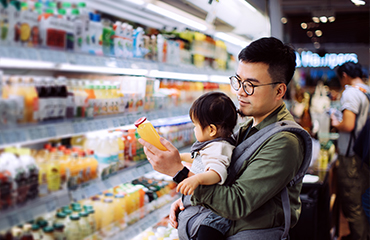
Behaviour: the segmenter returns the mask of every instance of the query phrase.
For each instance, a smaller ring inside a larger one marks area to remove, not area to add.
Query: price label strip
[[[14,213],[16,214],[13,214],[9,216],[7,216],[8,225],[11,226],[15,226],[19,224],[21,222],[20,217],[19,215],[18,217],[18,213]]]
[[[49,125],[44,127],[46,128],[45,129],[47,137],[51,138],[52,137],[56,137],[57,135],[56,130],[54,126]]]

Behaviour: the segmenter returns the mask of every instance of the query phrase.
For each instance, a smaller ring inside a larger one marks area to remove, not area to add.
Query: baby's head
[[[237,113],[236,108],[233,102],[226,94],[219,92],[208,92],[199,97],[192,105],[189,111],[190,117],[194,124],[198,124],[204,134],[205,130],[210,130],[210,136],[206,135],[206,139],[210,140],[217,137],[223,137],[225,138],[231,136],[237,121]],[[198,137],[197,135],[197,140],[200,141]]]

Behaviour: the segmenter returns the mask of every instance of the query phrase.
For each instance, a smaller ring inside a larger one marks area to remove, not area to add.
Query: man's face
[[[236,93],[238,100],[240,106],[239,109],[244,115],[254,117],[256,123],[260,122],[277,107],[277,104],[280,105],[280,102],[278,102],[277,94],[277,90],[280,84],[275,84],[273,85],[260,86],[254,88],[254,93],[250,96],[245,93],[242,86]],[[241,81],[249,80],[252,84],[257,86],[263,84],[268,84],[273,82],[270,75],[268,72],[268,65],[263,63],[247,63],[239,61],[238,67],[236,73]]]

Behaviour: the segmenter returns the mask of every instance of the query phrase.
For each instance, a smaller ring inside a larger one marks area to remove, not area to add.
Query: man
[[[250,158],[246,159],[236,177],[236,181],[230,186],[213,185],[209,186],[199,186],[194,192],[192,199],[192,205],[200,205],[210,209],[222,217],[234,220],[232,225],[227,235],[232,237],[228,239],[271,239],[262,236],[265,231],[272,231],[278,240],[282,234],[284,223],[284,216],[280,192],[296,174],[303,160],[304,154],[304,147],[303,140],[295,134],[288,132],[281,132],[275,134],[263,144]],[[230,83],[237,96],[240,107],[239,111],[241,115],[253,117],[241,127],[236,139],[238,144],[270,124],[278,121],[287,120],[294,121],[292,116],[286,108],[283,98],[295,70],[295,54],[292,48],[283,44],[280,40],[271,37],[256,40],[240,52],[237,71],[235,76],[230,77]],[[194,174],[184,169],[177,149],[165,139],[161,138],[162,143],[169,151],[161,151],[141,139],[139,141],[144,145],[144,149],[149,161],[155,170],[173,177],[178,180]],[[300,183],[292,187],[288,187],[288,191],[291,208],[291,226],[295,225],[298,219],[301,207],[299,197],[302,184]],[[184,208],[180,199],[171,206],[170,220],[173,227],[178,227],[177,214]],[[256,233],[262,238],[249,237],[237,237],[242,233],[251,233]],[[185,172],[187,176],[182,176]]]
[[[370,88],[362,80],[362,72],[361,65],[351,62],[347,62],[337,68],[337,74],[342,85],[345,89],[342,94],[341,101],[342,121],[339,121],[334,114],[331,116],[332,122],[332,126],[336,128],[340,133],[338,141],[339,161],[337,173],[339,197],[341,204],[343,213],[349,224],[350,234],[341,238],[346,239],[361,240],[370,239],[370,228],[361,203],[361,196],[369,186],[369,172],[367,167],[361,165],[361,158],[356,155],[352,148],[357,136],[364,125],[367,119],[369,108],[369,102],[365,95],[360,91],[365,91],[370,92]],[[354,137],[351,131],[355,132]]]

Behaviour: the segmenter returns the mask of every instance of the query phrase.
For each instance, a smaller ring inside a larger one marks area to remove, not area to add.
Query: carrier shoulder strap
[[[285,131],[294,133],[300,136],[303,140],[305,144],[305,152],[304,159],[297,173],[293,179],[289,182],[287,186],[292,186],[301,181],[306,173],[311,161],[312,153],[312,141],[311,137],[306,130],[305,130],[299,125],[293,121],[279,121],[281,122],[276,122],[260,130],[256,133],[250,137],[245,140],[235,148],[233,154],[231,163],[228,169],[228,177],[225,183],[226,185],[230,185],[234,182],[237,175],[244,162],[249,159],[260,146],[267,140],[275,134],[279,132]],[[291,218],[290,203],[288,194],[287,187],[284,187],[281,191],[281,196],[284,214],[285,222],[284,232],[281,239],[287,239],[290,227],[291,222]]]

